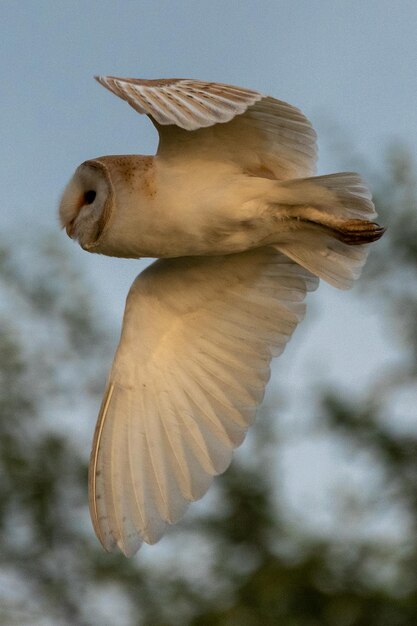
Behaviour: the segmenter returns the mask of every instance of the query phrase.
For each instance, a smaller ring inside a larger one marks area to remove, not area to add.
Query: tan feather
[[[216,160],[231,160],[240,164],[244,170],[256,176],[266,172],[266,176],[280,179],[314,175],[317,155],[316,134],[307,118],[294,106],[252,90],[222,84],[186,79],[163,79],[154,81],[98,76],[96,80],[113,93],[126,101],[139,113],[148,115],[156,123],[160,137],[159,155],[165,156],[173,152],[176,159],[185,158],[190,151],[194,153],[212,151]],[[211,127],[209,132],[203,129]],[[192,133],[183,131],[197,131]]]
[[[303,297],[307,291],[316,287],[317,281],[309,273],[270,248],[225,257],[178,259],[156,262],[136,279],[128,298],[121,340],[110,375],[108,389],[98,421],[91,460],[90,479],[90,507],[97,535],[105,548],[112,551],[117,545],[127,556],[135,552],[143,541],[153,543],[159,539],[168,523],[176,521],[184,514],[189,501],[200,498],[210,485],[213,476],[224,471],[231,461],[233,449],[241,443],[263,397],[274,346],[282,349],[304,313]]]

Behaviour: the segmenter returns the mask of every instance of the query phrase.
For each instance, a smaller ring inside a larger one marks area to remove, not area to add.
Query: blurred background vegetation
[[[206,506],[191,514],[157,546],[140,552],[135,560],[104,553],[93,534],[87,508],[87,464],[95,417],[111,356],[111,346],[91,289],[74,270],[74,260],[63,256],[54,234],[36,248],[34,241],[22,252],[5,245],[1,250],[0,373],[0,623],[8,625],[145,626],[411,626],[417,623],[417,442],[416,414],[417,368],[417,194],[414,162],[402,146],[392,146],[381,172],[367,172],[374,189],[380,220],[389,230],[372,252],[359,295],[363,302],[371,301],[396,349],[396,364],[382,369],[358,396],[324,382],[314,387],[309,417],[293,436],[303,440],[316,437],[331,438],[342,458],[359,467],[360,480],[342,482],[335,494],[333,529],[319,533],[308,522],[308,510],[301,520],[287,507],[282,476],[277,471],[288,430],[281,428],[279,412],[264,408],[244,453],[216,483]],[[277,388],[280,405],[293,390]]]

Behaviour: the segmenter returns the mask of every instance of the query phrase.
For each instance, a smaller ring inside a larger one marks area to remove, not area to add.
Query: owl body
[[[64,193],[61,205],[61,218],[68,221],[66,206],[78,206],[73,197],[80,196],[79,204],[92,192],[96,194],[92,203],[82,208],[75,216],[69,234],[78,240],[84,250],[118,257],[144,257],[167,258],[183,256],[230,254],[252,248],[265,238],[274,239],[279,220],[287,218],[284,206],[280,204],[280,195],[286,195],[275,181],[247,175],[234,164],[205,159],[176,161],[159,157],[136,155],[102,156],[82,163]],[[100,192],[102,188],[107,190],[107,196],[103,202]],[[102,207],[95,214],[95,205],[100,203]]]

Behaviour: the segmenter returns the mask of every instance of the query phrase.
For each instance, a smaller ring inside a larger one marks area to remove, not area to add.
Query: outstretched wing
[[[262,98],[261,94],[255,91],[223,84],[189,79],[166,79],[152,80],[125,78],[118,78],[110,76],[97,76],[95,80],[126,101],[139,113],[148,115],[161,125],[174,125],[189,131],[230,121],[234,117],[245,112],[247,108]]]
[[[99,83],[126,101],[137,111],[148,115],[156,125],[160,136],[158,155],[167,158],[186,158],[190,152],[221,160],[233,161],[250,175],[279,179],[294,178],[314,175],[317,153],[315,132],[306,117],[296,108],[286,103],[251,90],[223,84],[187,79],[142,80],[100,76],[96,78]]]
[[[305,311],[303,300],[307,291],[316,288],[317,278],[272,248],[263,248],[234,255],[204,258],[198,257],[156,261],[136,279],[128,296],[121,339],[114,360],[96,429],[90,465],[90,508],[95,531],[106,550],[118,547],[127,555],[135,553],[143,542],[154,543],[160,539],[167,523],[174,523],[182,517],[189,502],[201,498],[216,475],[225,471],[231,461],[233,449],[241,444],[263,398],[265,386],[269,378],[271,358],[281,352]]]

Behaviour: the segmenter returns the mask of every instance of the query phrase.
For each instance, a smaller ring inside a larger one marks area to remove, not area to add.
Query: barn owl
[[[367,244],[378,239],[385,230],[373,221],[376,215],[368,188],[357,173],[343,173],[315,176],[316,134],[308,120],[296,107],[252,90],[223,84],[185,79],[147,80],[97,77],[98,82],[143,114],[148,115],[160,134],[157,155],[104,156],[82,162],[64,191],[59,210],[61,225],[86,251],[118,257],[159,258],[135,279],[128,295],[121,334],[98,419],[92,449],[89,478],[90,511],[95,531],[106,551],[119,550],[131,557],[144,542],[152,544],[160,539],[166,527],[182,518],[189,503],[202,497],[215,477],[230,465],[233,449],[241,444],[261,402],[270,373],[270,358],[280,354],[304,314],[306,293],[316,288],[320,278],[337,287],[347,289],[359,275],[367,255]]]

